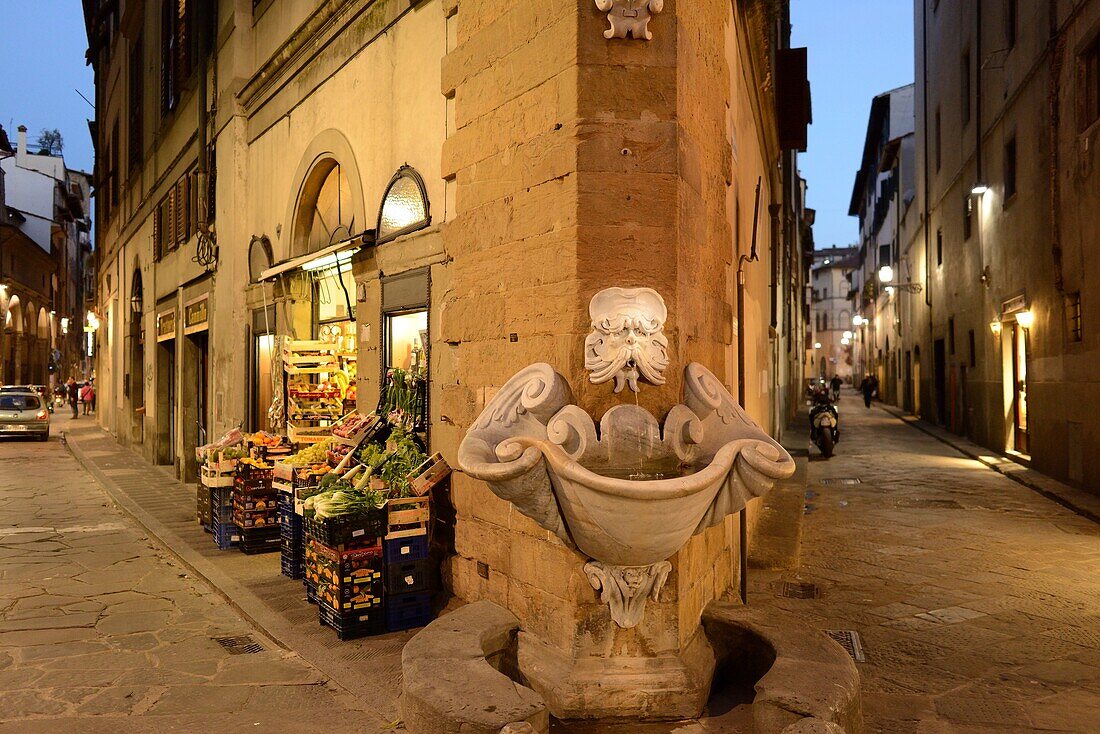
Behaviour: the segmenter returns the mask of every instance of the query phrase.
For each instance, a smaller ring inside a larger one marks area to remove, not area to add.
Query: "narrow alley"
[[[867,731],[886,733],[1094,731],[1100,713],[1100,527],[968,457],[876,406],[866,410],[854,391],[845,389],[840,408],[842,439],[832,460],[810,460],[799,573],[757,574],[753,586],[757,600],[786,608],[821,629],[857,631],[866,662],[859,663]],[[809,600],[775,596],[783,580],[813,583],[821,596]]]

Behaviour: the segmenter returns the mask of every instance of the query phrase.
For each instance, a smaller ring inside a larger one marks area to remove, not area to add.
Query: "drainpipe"
[[[745,338],[746,332],[744,319],[745,309],[744,299],[745,285],[745,263],[758,261],[757,240],[761,187],[761,180],[759,177],[756,187],[750,255],[741,255],[738,261],[737,280],[737,308],[738,330],[737,336],[738,352],[737,360],[738,384],[738,402],[743,410],[746,404],[745,359]],[[740,595],[743,604],[747,604],[748,571],[747,552],[747,521],[746,508],[742,508],[738,514],[739,522]]]
[[[1065,26],[1058,28],[1056,0],[1049,0],[1048,15],[1051,36],[1054,37],[1053,57],[1051,63],[1051,85],[1048,97],[1049,136],[1050,154],[1048,171],[1051,243],[1051,251],[1055,269],[1055,288],[1060,295],[1064,294],[1063,251],[1061,240],[1060,213],[1060,183],[1059,179],[1060,159],[1059,143],[1061,90],[1060,85],[1060,77],[1063,67],[1066,42]]]
[[[922,3],[922,84],[924,141],[922,166],[924,171],[922,215],[924,222],[925,266],[925,279],[924,290],[927,309],[927,321],[929,340],[926,351],[930,362],[932,358],[934,340],[932,311],[930,253],[931,245],[930,175],[928,161],[929,138],[928,117],[928,44],[927,3]],[[920,387],[919,383],[915,387],[915,402],[919,402]],[[921,376],[923,380],[925,371],[922,365]]]

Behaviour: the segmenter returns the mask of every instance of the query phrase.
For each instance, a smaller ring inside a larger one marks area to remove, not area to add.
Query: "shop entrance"
[[[184,370],[182,384],[182,391],[184,452],[181,463],[184,468],[184,477],[188,479],[196,477],[198,469],[194,448],[208,442],[209,424],[208,416],[209,412],[208,389],[209,374],[208,337],[205,331],[184,337]]]
[[[1027,330],[1021,327],[1018,323],[1014,323],[1011,330],[1012,348],[1012,375],[1014,434],[1014,449],[1023,454],[1030,454],[1027,394]]]
[[[160,342],[157,349],[157,405],[156,418],[158,442],[156,455],[157,463],[163,465],[174,465],[176,457],[176,419],[177,411],[176,388],[176,352],[174,340]]]

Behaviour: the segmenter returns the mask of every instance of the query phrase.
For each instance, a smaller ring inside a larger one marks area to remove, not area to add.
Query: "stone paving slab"
[[[853,394],[845,390],[840,413],[844,437],[834,458],[824,462],[811,453],[802,530],[801,566],[796,572],[752,573],[750,604],[793,612],[822,629],[852,629],[860,634],[867,662],[859,664],[867,733],[1096,732],[1100,712],[1100,525],[1071,510],[877,407],[867,411]],[[795,578],[819,584],[820,598],[801,600],[776,596],[776,581]],[[859,477],[861,484],[845,485],[821,480]]]
[[[354,695],[297,654],[264,635],[114,505],[56,437],[46,443],[0,442],[0,734],[33,732],[68,733],[106,732],[243,731],[313,732],[334,727],[340,731],[382,732],[393,722],[365,696]],[[232,655],[213,638],[250,635],[262,648],[250,655]]]

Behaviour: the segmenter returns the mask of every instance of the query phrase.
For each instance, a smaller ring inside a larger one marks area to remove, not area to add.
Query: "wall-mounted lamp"
[[[986,193],[989,189],[987,184],[979,182],[974,184],[971,190],[971,194],[976,196],[980,196]]]
[[[858,327],[862,325],[865,321],[862,316],[857,314],[858,315],[853,316],[852,322],[854,327]]]
[[[62,317],[60,321],[61,331],[63,335],[67,335],[69,326],[69,317]]]
[[[878,274],[879,278],[882,283],[888,283],[894,280],[894,273],[893,268],[889,265],[884,265],[879,269]]]
[[[990,324],[990,329],[993,335],[996,337],[1000,336],[1002,329],[1002,324],[1000,320],[993,320]]]
[[[844,339],[849,339],[853,338],[853,332],[849,331],[844,331],[842,335]]]
[[[845,337],[841,339],[841,343],[843,346],[847,346],[851,344],[851,340],[849,337]]]
[[[1015,314],[1016,320],[1019,325],[1026,330],[1030,330],[1032,328],[1034,321],[1034,314],[1029,310],[1024,310]]]
[[[88,311],[86,318],[87,330],[92,331],[98,330],[100,326],[100,322],[98,318],[94,312]]]
[[[815,342],[814,347],[814,349],[821,349],[822,346],[820,342]]]

